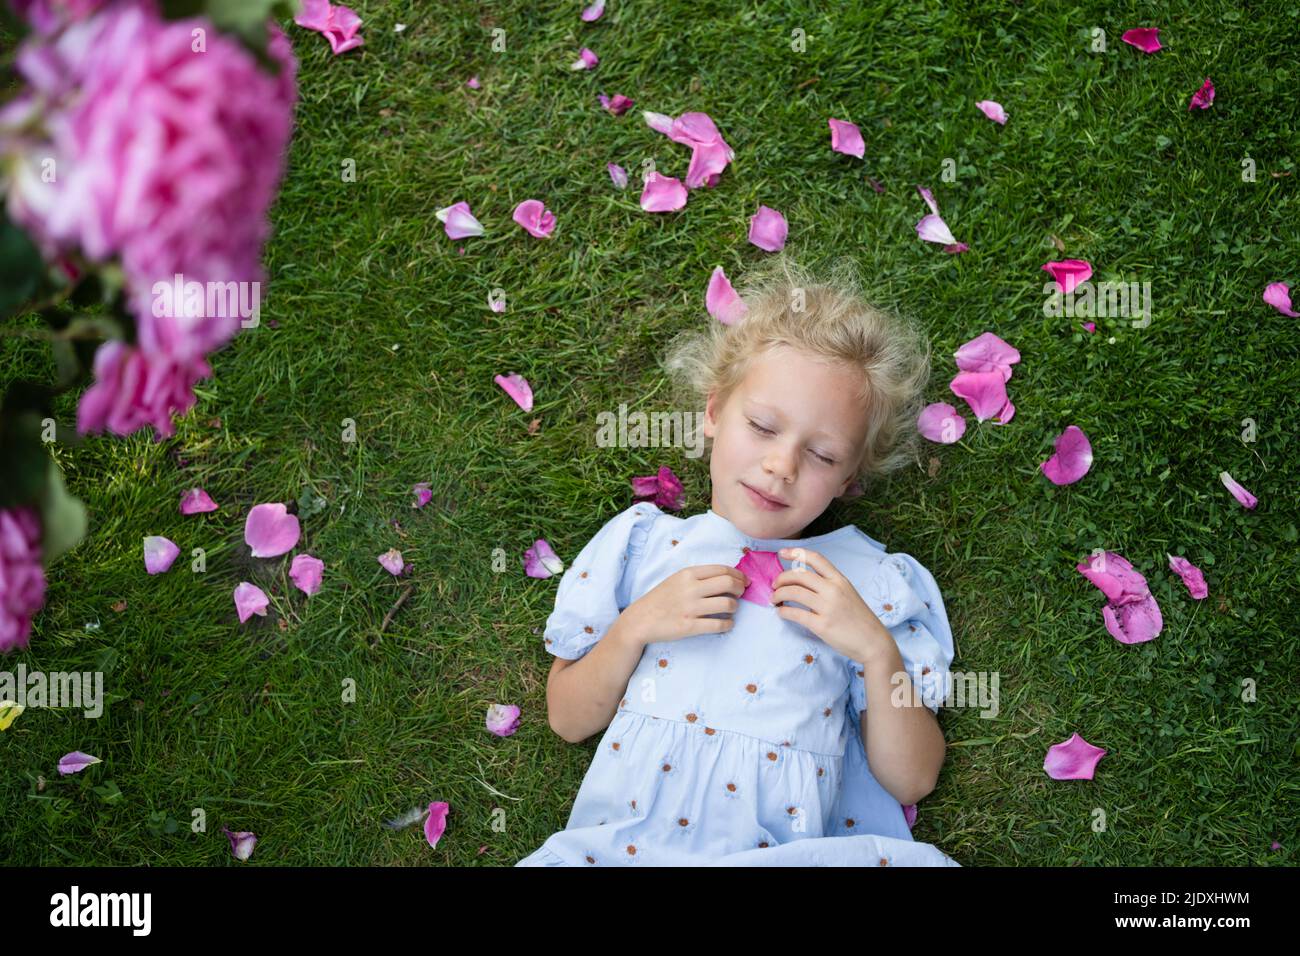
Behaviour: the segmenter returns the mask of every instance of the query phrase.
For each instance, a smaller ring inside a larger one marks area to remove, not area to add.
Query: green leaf
[[[100,796],[103,801],[110,804],[122,802],[124,798],[123,793],[113,780],[109,780],[103,784],[92,788],[95,793]]]
[[[43,562],[47,567],[54,561],[81,541],[87,531],[87,515],[83,503],[66,492],[58,465],[51,457],[48,461],[47,477],[48,482],[41,509]]]
[[[11,507],[36,504],[46,486],[46,470],[49,454],[41,440],[42,420],[46,413],[40,395],[27,387],[27,383],[13,383],[5,396],[3,408],[0,412],[0,507]]]
[[[43,265],[39,251],[23,230],[9,220],[7,216],[0,212],[0,319],[14,314],[23,303],[31,299],[40,281]]]

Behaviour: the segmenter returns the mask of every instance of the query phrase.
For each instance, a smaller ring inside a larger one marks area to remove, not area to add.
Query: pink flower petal
[[[450,239],[459,239],[484,235],[485,230],[481,223],[471,214],[469,204],[463,200],[452,205],[435,211],[435,215],[437,219],[445,224],[445,232]]]
[[[597,20],[603,15],[605,8],[605,0],[597,0],[583,10],[581,16],[582,21],[591,22]]]
[[[916,230],[918,235],[922,240],[933,243],[937,243],[945,245],[956,245],[956,241],[945,221],[937,215],[931,214],[924,217],[917,223]]]
[[[516,705],[503,705],[494,703],[489,706],[486,718],[486,727],[492,733],[501,737],[511,736],[518,729],[520,722],[520,708]]]
[[[515,373],[511,373],[507,375],[494,375],[494,381],[525,411],[531,411],[533,407],[533,394],[529,382],[523,377]]]
[[[513,220],[533,236],[537,238],[549,238],[555,227],[555,215],[547,209],[541,201],[534,199],[529,199],[521,202],[517,205],[512,215]]]
[[[1008,118],[1006,113],[1002,105],[994,101],[988,100],[983,100],[976,103],[977,108],[989,119],[1001,125],[1005,125]]]
[[[60,775],[66,775],[78,773],[87,767],[102,762],[100,758],[92,756],[80,751],[75,751],[64,755],[59,761],[58,768]]]
[[[1088,472],[1094,459],[1090,443],[1085,433],[1075,425],[1070,425],[1054,442],[1054,454],[1040,465],[1043,474],[1056,485],[1067,485],[1078,481]]]
[[[310,596],[318,592],[322,581],[324,562],[313,556],[303,553],[295,556],[291,563],[289,575],[295,586],[304,593]]]
[[[1263,301],[1277,309],[1281,313],[1289,317],[1300,317],[1293,309],[1288,284],[1277,282],[1268,285],[1263,294]]]
[[[526,549],[523,558],[526,574],[532,578],[545,579],[564,572],[564,564],[545,539],[537,539],[533,545]]]
[[[1123,42],[1139,49],[1148,54],[1154,53],[1162,48],[1158,38],[1159,28],[1135,28],[1127,31],[1120,37]]]
[[[1051,261],[1043,264],[1042,269],[1049,272],[1056,282],[1058,290],[1065,294],[1071,293],[1079,284],[1088,280],[1094,274],[1091,264],[1085,260],[1073,259],[1058,261]]]
[[[1082,323],[1082,326],[1087,332],[1095,334],[1096,328],[1095,323],[1090,321]]]
[[[640,207],[647,212],[668,212],[678,210],[684,207],[687,201],[687,189],[680,180],[665,176],[657,172],[652,172],[645,178],[645,184],[640,200]]]
[[[1187,588],[1191,597],[1197,600],[1205,599],[1208,595],[1208,589],[1203,572],[1184,557],[1167,555],[1171,570],[1178,574]]]
[[[704,185],[715,186],[721,174],[734,156],[729,147],[720,139],[714,142],[694,146],[685,181],[687,189],[696,189]]]
[[[233,832],[223,826],[221,831],[226,834],[229,840],[233,858],[245,863],[251,856],[257,841],[256,835],[249,831],[243,831]]]
[[[432,493],[429,482],[419,482],[413,486],[411,490],[417,496],[411,507],[418,509],[424,507],[432,500]]]
[[[1129,604],[1118,605],[1109,603],[1103,607],[1103,619],[1108,632],[1118,641],[1125,644],[1142,643],[1153,639],[1161,632],[1163,624],[1161,614],[1154,596],[1149,593],[1139,601]]]
[[[788,225],[784,216],[776,210],[761,204],[758,212],[751,218],[748,239],[752,244],[768,252],[778,252],[784,247],[788,232]]]
[[[606,96],[602,93],[599,97],[602,107],[614,115],[619,116],[623,115],[628,109],[634,105],[634,101],[622,94],[615,94],[612,98]]]
[[[913,828],[917,818],[917,806],[914,804],[910,805],[902,806],[905,819],[910,831]]]
[[[203,488],[193,488],[183,494],[180,500],[179,510],[181,514],[185,515],[215,511],[218,507]]]
[[[954,242],[943,247],[942,252],[949,254],[958,254],[966,252],[970,248],[968,244],[960,242]]]
[[[643,111],[643,117],[646,123],[651,129],[664,135],[670,135],[673,127],[674,121],[672,117],[665,114],[648,111]]]
[[[828,122],[831,132],[831,142],[832,150],[862,159],[865,154],[865,144],[862,136],[859,127],[851,122],[829,118]]]
[[[405,565],[401,552],[396,549],[391,549],[377,557],[378,562],[392,575],[397,576],[401,574]]]
[[[921,186],[917,184],[916,188],[933,215],[939,216],[939,209],[931,191],[927,188]]]
[[[1115,552],[1105,551],[1101,554],[1091,556],[1086,563],[1076,565],[1076,570],[1102,591],[1110,603],[1120,605],[1138,603],[1150,593],[1145,577],[1139,572],[1121,555]]]
[[[712,118],[706,113],[698,111],[685,112],[672,122],[671,129],[666,133],[670,138],[681,144],[694,147],[713,144],[722,140],[721,134]]]
[[[144,562],[147,573],[153,575],[166,572],[171,566],[180,552],[179,546],[164,536],[148,536],[143,539]]]
[[[1076,732],[1066,741],[1052,746],[1047,752],[1043,768],[1051,778],[1060,780],[1067,779],[1093,779],[1096,764],[1108,751],[1094,746],[1087,742]]]
[[[1208,108],[1214,100],[1215,96],[1215,89],[1209,77],[1207,77],[1201,87],[1192,97],[1189,103],[1188,111],[1198,108],[1203,110]]]
[[[466,86],[473,89],[479,89],[481,85],[476,75],[466,81]]]
[[[1239,503],[1248,509],[1254,509],[1257,504],[1257,498],[1232,478],[1228,472],[1222,471],[1219,476],[1221,481]]]
[[[323,32],[330,27],[331,4],[326,0],[303,0],[298,12],[294,17],[294,22],[301,27],[319,32]]]
[[[957,396],[965,400],[978,420],[982,421],[999,415],[1009,403],[1006,388],[1006,380],[1001,371],[987,372],[960,371],[951,382],[949,387]]]
[[[937,443],[948,444],[954,443],[962,437],[966,429],[965,418],[959,414],[953,406],[946,403],[931,403],[920,413],[917,423],[918,429],[922,436]]]
[[[987,331],[960,346],[954,354],[955,363],[959,370],[975,372],[987,372],[998,371],[1003,373],[1003,377],[1008,380],[1011,376],[1011,366],[1020,362],[1021,358],[1020,353],[994,333]]]
[[[777,553],[769,551],[748,550],[735,567],[748,576],[749,582],[739,598],[766,607],[770,607],[773,590],[773,582],[784,570]]]
[[[706,292],[706,308],[709,314],[724,325],[731,325],[742,319],[747,311],[747,306],[735,291],[726,276],[722,267],[718,265],[712,273]]]
[[[254,614],[266,617],[269,598],[260,588],[248,582],[240,582],[232,594],[240,623],[244,623]]]
[[[660,466],[658,473],[658,490],[655,497],[655,502],[662,510],[681,510],[685,487],[669,466]]]
[[[628,181],[627,171],[622,167],[613,163],[607,163],[607,169],[611,179],[615,186],[620,189],[626,188]]]
[[[599,58],[590,49],[583,47],[580,51],[579,58],[570,64],[570,69],[575,71],[593,69],[599,62]]]
[[[250,510],[245,522],[244,539],[254,557],[274,557],[289,552],[297,543],[300,536],[300,525],[297,516],[289,513],[283,503],[276,502],[257,505]]]
[[[449,809],[449,803],[441,801],[430,802],[424,825],[425,836],[430,846],[434,848],[445,831],[446,825],[446,819]]]

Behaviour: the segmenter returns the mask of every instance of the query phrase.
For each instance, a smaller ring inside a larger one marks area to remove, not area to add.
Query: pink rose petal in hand
[[[735,566],[750,579],[740,598],[765,607],[771,607],[771,599],[773,592],[773,582],[784,570],[777,553],[768,551],[749,550]]]

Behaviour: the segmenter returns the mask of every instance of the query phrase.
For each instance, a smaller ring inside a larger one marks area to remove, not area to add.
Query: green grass
[[[630,498],[629,478],[669,463],[687,484],[687,515],[709,506],[708,466],[675,450],[596,448],[597,412],[663,408],[662,348],[675,332],[704,323],[703,288],[718,263],[736,280],[766,255],[745,241],[748,218],[762,201],[787,215],[791,253],[812,265],[851,255],[879,302],[922,321],[937,355],[929,399],[951,401],[952,351],[990,329],[1023,353],[1008,389],[1019,411],[1010,426],[978,425],[927,461],[825,516],[828,526],[850,523],[927,565],[941,583],[958,647],[954,670],[1000,672],[1001,714],[989,721],[971,709],[942,712],[949,759],[913,833],[967,865],[1285,864],[1296,850],[1297,578],[1295,323],[1259,301],[1268,281],[1300,282],[1295,9],[1133,4],[859,4],[832,14],[815,4],[613,3],[601,24],[582,24],[576,3],[358,3],[366,47],[335,59],[322,37],[289,27],[301,65],[297,132],[274,219],[262,324],[216,356],[197,408],[170,442],[95,437],[56,454],[92,519],[88,540],[54,567],[29,651],[3,660],[45,670],[104,668],[112,702],[103,718],[30,708],[0,740],[0,857],[17,864],[227,864],[222,825],[258,833],[255,864],[512,864],[562,827],[596,742],[570,747],[547,728],[542,628],[557,584],[524,577],[519,555],[541,536],[567,561]],[[710,112],[737,155],[716,189],[695,191],[681,213],[650,216],[636,206],[643,161],[682,177],[689,152],[644,127],[640,109]],[[1089,258],[1101,278],[1150,280],[1155,305],[1150,328],[1102,318],[1095,336],[1042,314],[1043,261]],[[252,503],[294,499],[307,487],[328,500],[299,545],[327,562],[324,590],[309,600],[285,583],[286,562],[245,559],[242,520]],[[1073,569],[1095,546],[1120,551],[1146,575],[1166,620],[1155,642],[1125,648],[1103,630],[1101,594]],[[1091,436],[1096,462],[1083,482],[1058,489],[1036,472],[1057,434],[1073,422]],[[1076,731],[1108,750],[1093,781],[1051,781],[1041,769],[1045,749]],[[393,834],[379,821],[434,798],[452,804],[447,833],[432,851],[417,828]],[[915,238],[925,184],[968,254],[951,257]],[[515,202],[540,197],[559,219],[552,241],[534,241],[508,220]],[[451,242],[433,212],[464,198],[490,231],[484,238]],[[403,589],[374,559],[393,546],[414,563],[414,591],[381,637],[378,626]],[[0,376],[54,374],[33,343],[4,340]],[[230,593],[245,578],[272,591],[272,614],[238,625]],[[830,152],[827,116],[857,121],[868,144],[865,162]],[[1183,554],[1206,570],[1211,598],[1194,603],[1166,565],[1164,553]],[[172,537],[183,554],[166,576],[142,571],[141,537]],[[482,725],[490,702],[519,703],[524,723],[512,738],[496,739]],[[491,380],[513,370],[532,381],[537,407],[522,413]],[[1158,24],[1166,50],[1149,57],[1119,42],[1125,28]],[[202,484],[222,507],[205,517],[176,514],[180,492]],[[58,778],[57,758],[79,748],[105,761],[76,777]],[[1260,498],[1246,513],[1217,482],[1225,468]],[[617,120],[595,106],[598,91],[633,96],[636,108]],[[1219,92],[1210,110],[1188,113],[1187,101],[1208,74]],[[998,128],[972,106],[985,97],[1004,103],[1011,121]],[[594,73],[566,69],[583,44],[603,58]],[[431,480],[435,504],[413,512],[408,488]],[[604,169],[613,160],[633,175],[628,191],[614,190]],[[505,315],[485,309],[495,286],[510,294]],[[1106,29],[1109,53],[1089,52],[1091,27]],[[111,804],[89,789],[111,779],[123,795]],[[177,833],[153,833],[150,814],[179,821]],[[207,549],[207,572],[189,573],[192,547]],[[192,808],[206,810],[208,833],[189,832]],[[491,28],[506,30],[507,52],[491,52]],[[356,160],[357,183],[340,183],[341,162]],[[339,702],[344,679],[356,680],[357,703]],[[807,31],[807,52],[790,51],[793,28]],[[1240,441],[1243,418],[1257,422],[1258,441]],[[344,418],[356,420],[357,443],[340,441]],[[1257,681],[1257,701],[1241,701],[1242,679]],[[1244,156],[1256,161],[1257,182],[1241,181]],[[957,182],[940,181],[944,158],[956,161]],[[1092,832],[1094,807],[1106,811],[1107,830]]]

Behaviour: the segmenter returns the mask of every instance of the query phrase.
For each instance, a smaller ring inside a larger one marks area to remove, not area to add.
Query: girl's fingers
[[[795,547],[781,550],[781,557],[786,557],[797,565],[801,563],[825,578],[835,578],[840,576],[838,571],[831,562],[818,552],[805,548]],[[797,574],[806,573],[793,568],[789,570]]]
[[[771,600],[774,605],[784,601],[795,601],[817,611],[820,602],[815,592],[811,592],[807,589],[791,586],[786,586],[773,590]]]

